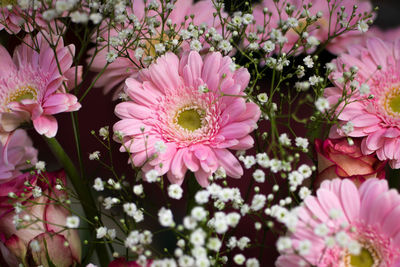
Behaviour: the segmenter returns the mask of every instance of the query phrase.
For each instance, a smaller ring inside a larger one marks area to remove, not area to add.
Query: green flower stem
[[[78,171],[69,156],[65,152],[63,148],[55,138],[44,138],[46,141],[52,152],[59,162],[64,168],[79,198],[81,204],[85,213],[87,219],[94,220],[94,216],[99,216],[96,206],[95,202],[90,193],[90,189],[87,182],[80,175]],[[106,267],[109,262],[109,257],[107,249],[104,243],[96,243],[96,249],[99,260],[102,267]],[[95,228],[93,224],[89,224],[90,230],[93,234],[95,232]]]

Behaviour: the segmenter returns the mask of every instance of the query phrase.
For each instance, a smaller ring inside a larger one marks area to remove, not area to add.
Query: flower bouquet
[[[398,192],[400,159],[400,30],[383,31],[373,24],[379,10],[366,0],[266,0],[262,1],[178,0],[3,0],[0,5],[0,226],[0,266],[87,266],[91,267],[158,266],[206,267],[211,266],[258,266],[383,267],[400,266],[400,196]]]

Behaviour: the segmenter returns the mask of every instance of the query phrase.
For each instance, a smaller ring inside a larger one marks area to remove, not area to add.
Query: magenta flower
[[[185,23],[185,28],[189,26],[189,22],[193,22],[196,26],[205,23],[209,27],[214,27],[218,29],[220,26],[220,20],[213,16],[215,9],[211,0],[201,0],[195,3],[193,0],[179,0],[174,3],[174,9],[168,17],[172,23],[179,26],[183,23]],[[114,95],[115,99],[123,89],[124,85],[124,80],[129,77],[137,78],[139,67],[141,64],[134,50],[128,49],[126,52],[130,57],[118,57],[115,61],[111,63],[97,81],[96,84],[97,87],[104,87],[104,93],[106,94],[110,92],[113,88],[117,88]],[[109,49],[102,49],[95,57],[90,69],[96,72],[100,72],[107,63],[106,58]],[[137,0],[132,3],[134,12],[128,8],[127,12],[133,13],[141,23],[144,19],[144,13],[145,5],[143,0]],[[109,38],[118,36],[118,32],[114,29],[109,30],[104,30],[101,36],[106,41],[101,43],[100,45],[107,45]],[[158,43],[159,33],[150,38],[152,43],[149,43],[145,40],[142,41],[148,46],[153,46]],[[152,53],[149,55],[144,55],[139,58],[150,56],[155,56],[155,50],[151,49]],[[185,16],[188,17],[192,14],[194,15],[194,19],[185,20]],[[152,16],[158,17],[155,12],[149,11]],[[88,52],[92,54],[94,53],[94,48]],[[160,33],[160,28],[156,30]],[[108,26],[105,21],[104,24]]]
[[[48,266],[47,254],[55,266],[66,267],[72,266],[80,262],[81,258],[81,246],[79,236],[77,230],[66,230],[61,226],[65,225],[66,219],[70,214],[68,210],[58,204],[54,204],[54,199],[68,199],[66,191],[56,189],[57,184],[66,185],[66,178],[64,170],[59,172],[45,173],[32,175],[28,173],[19,176],[5,183],[1,184],[0,191],[0,263],[10,267],[22,265],[26,266],[30,265],[35,266],[41,265]],[[10,203],[9,193],[12,192],[19,197],[18,203],[22,204],[22,207],[15,207],[16,201]],[[22,221],[25,216],[30,216],[31,221]],[[42,194],[34,193],[39,187]],[[42,181],[45,176],[48,182]],[[16,220],[16,215],[21,221]],[[67,241],[69,246],[64,246]]]
[[[333,266],[380,266],[384,267],[399,266],[400,262],[400,210],[399,206],[400,196],[396,190],[389,190],[387,181],[373,178],[364,182],[359,189],[349,179],[342,180],[338,179],[323,182],[316,195],[307,197],[304,202],[304,206],[300,206],[296,212],[299,221],[294,231],[288,235],[289,241],[281,242],[281,255],[276,262],[277,267],[310,266],[326,267]]]
[[[277,2],[270,0],[265,0],[260,4],[255,6],[254,11],[254,17],[256,21],[256,25],[264,25],[264,8],[268,8],[268,11],[272,13],[266,32],[278,27],[280,21],[287,21],[290,17],[285,11],[286,5],[293,5],[295,9],[292,15],[297,18],[304,10],[303,5],[313,4],[309,10],[311,16],[316,16],[318,12],[322,12],[322,16],[312,26],[308,27],[308,35],[314,37],[320,42],[324,42],[328,40],[328,36],[332,35],[340,29],[340,24],[337,22],[339,18],[337,13],[341,11],[341,7],[344,7],[344,11],[347,15],[345,21],[348,22],[353,10],[354,5],[357,5],[356,16],[372,11],[372,6],[369,1],[355,0],[337,0],[333,1],[307,0],[292,0]],[[327,47],[327,50],[335,54],[339,54],[345,50],[346,44],[352,42],[352,38],[357,38],[362,35],[357,29],[343,34],[333,39]],[[283,52],[289,52],[294,45],[299,41],[299,34],[292,29],[289,29],[284,36],[287,40],[283,47]],[[306,22],[305,19],[300,19],[297,26],[295,27],[298,32],[301,32]],[[353,19],[349,22],[349,26],[354,26],[357,20]],[[331,20],[329,20],[330,11],[332,14]],[[251,30],[256,33],[256,28]]]
[[[138,166],[144,165],[144,171],[155,169],[160,176],[166,173],[171,182],[181,184],[188,169],[195,173],[196,178],[200,185],[208,186],[208,177],[220,167],[224,168],[228,176],[239,178],[243,175],[242,167],[236,158],[228,149],[242,150],[252,148],[253,140],[249,133],[255,129],[260,113],[259,107],[255,104],[250,102],[246,103],[243,92],[249,81],[250,75],[246,69],[231,70],[232,59],[228,57],[224,57],[219,53],[210,53],[203,59],[198,52],[192,52],[185,54],[180,60],[174,53],[168,53],[160,58],[147,69],[142,70],[139,74],[139,79],[130,78],[126,80],[126,92],[132,100],[116,105],[115,114],[122,119],[114,125],[114,131],[122,132],[124,145],[133,156],[133,165]],[[163,150],[159,143],[166,145]],[[127,150],[121,146],[121,151]],[[157,158],[153,157],[157,152]]]
[[[364,45],[358,45],[350,47],[349,52],[344,54],[334,61],[337,67],[337,71],[333,73],[331,79],[335,85],[335,87],[326,88],[325,95],[332,106],[336,104],[343,94],[350,94],[349,84],[345,87],[339,78],[353,66],[357,67],[358,71],[355,79],[358,86],[350,100],[350,104],[346,105],[338,117],[341,123],[341,127],[334,126],[331,130],[330,136],[334,138],[347,135],[353,137],[362,137],[361,149],[363,154],[368,155],[375,152],[380,161],[389,160],[392,168],[400,168],[400,150],[396,149],[400,146],[400,50],[400,40],[394,43],[390,42],[385,42],[377,38],[369,38]],[[346,63],[345,69],[341,66]],[[348,89],[344,92],[344,88]],[[338,109],[342,109],[342,105]]]
[[[37,162],[37,157],[38,151],[32,146],[32,142],[25,131],[21,129],[18,129],[12,133],[6,138],[4,146],[1,142],[0,145],[0,184],[9,181],[17,176],[23,174],[19,171],[30,168]],[[30,164],[26,163],[30,160]]]
[[[75,84],[75,73],[76,67],[71,67],[73,63],[74,45],[64,46],[62,38],[59,39],[55,50],[56,55],[45,39],[50,37],[37,34],[35,45],[29,37],[24,40],[27,44],[22,44],[15,49],[12,59],[4,47],[0,47],[0,56],[2,59],[0,63],[0,119],[2,130],[8,132],[12,131],[25,121],[32,121],[34,127],[38,133],[50,137],[55,137],[58,127],[57,122],[53,115],[62,112],[69,112],[78,110],[81,106],[74,95],[67,93]],[[78,67],[78,80],[81,76],[81,67]],[[30,47],[31,46],[41,51],[39,52]]]

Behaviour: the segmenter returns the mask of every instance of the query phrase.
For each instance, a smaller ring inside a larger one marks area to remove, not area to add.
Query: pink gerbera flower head
[[[39,33],[35,38],[35,43],[29,38],[25,39],[26,44],[22,44],[15,49],[12,59],[4,47],[0,46],[0,56],[2,59],[0,63],[0,121],[2,130],[8,132],[12,131],[25,121],[32,121],[34,127],[38,133],[50,137],[55,137],[58,127],[57,122],[53,115],[62,112],[69,112],[78,110],[81,106],[74,95],[67,93],[67,91],[75,86],[75,71],[77,71],[78,83],[81,76],[81,67],[72,67],[74,51],[74,45],[64,46],[62,38],[58,38],[54,40],[54,44],[56,44],[55,53],[49,44],[50,38]]]
[[[123,90],[125,79],[129,77],[136,78],[140,69],[137,67],[142,65],[141,61],[148,56],[155,57],[157,52],[152,48],[159,42],[158,40],[161,34],[161,28],[155,28],[156,32],[142,40],[141,42],[145,47],[143,55],[138,56],[137,51],[132,49],[127,49],[126,56],[116,58],[106,69],[96,82],[96,87],[104,87],[104,94],[109,93],[112,89],[116,88],[114,99],[118,97],[119,93]],[[220,20],[214,17],[215,8],[212,0],[199,0],[195,4],[193,0],[179,0],[174,3],[173,9],[168,18],[172,23],[177,25],[176,31],[184,25],[184,29],[188,28],[190,21],[195,25],[205,24],[209,27],[214,27],[219,33],[221,27]],[[104,40],[100,45],[107,46],[111,39],[119,36],[119,32],[133,29],[134,26],[132,22],[128,27],[117,27],[109,29],[108,23],[104,20],[103,24],[106,30],[102,31],[101,36]],[[106,57],[111,48],[106,48],[98,51],[91,65],[91,70],[95,72],[100,72],[107,63]],[[135,0],[132,4],[132,10],[128,7],[127,13],[136,15],[137,23],[141,24],[146,19],[145,14],[145,4],[143,0]],[[157,20],[161,20],[158,14],[150,9],[149,15],[154,16]],[[186,42],[182,43],[183,50],[188,50],[188,46]],[[88,53],[94,55],[95,49],[90,49]],[[193,19],[186,19],[193,14]],[[155,2],[161,7],[159,1]],[[203,43],[202,37],[199,41]],[[206,47],[205,43],[202,47]]]
[[[389,190],[387,181],[374,178],[363,183],[359,189],[349,179],[342,180],[338,179],[323,182],[317,191],[316,196],[310,196],[305,199],[304,204],[295,211],[298,219],[297,226],[286,238],[278,241],[278,247],[283,255],[278,258],[276,266],[281,267],[304,266],[332,267],[336,266],[345,267],[388,267],[399,266],[400,262],[400,195],[395,189]]]
[[[278,42],[282,41],[283,45],[282,52],[288,53],[298,41],[300,37],[296,32],[301,32],[304,28],[306,20],[298,17],[304,12],[304,6],[313,5],[308,9],[310,17],[315,16],[320,12],[322,15],[313,25],[309,26],[307,31],[310,37],[314,37],[321,43],[327,41],[329,36],[331,36],[336,32],[341,32],[338,20],[340,20],[338,14],[344,6],[345,17],[344,22],[350,27],[356,24],[358,16],[372,11],[372,6],[369,1],[357,0],[334,0],[330,1],[322,0],[295,0],[279,1],[265,0],[260,4],[255,6],[254,13],[254,17],[256,21],[256,25],[264,25],[265,17],[263,10],[267,8],[271,15],[266,32],[270,31],[277,28],[281,22],[288,22],[288,18],[296,18],[299,26],[295,27],[296,31],[292,28],[282,35],[274,34]],[[356,38],[362,34],[357,29],[343,34],[333,39],[326,48],[330,53],[339,54],[344,50],[346,43],[351,42],[352,38]],[[290,17],[285,10],[288,5],[293,6],[294,10]],[[355,14],[355,18],[350,20],[354,5],[358,5]],[[329,20],[330,11],[332,14],[331,20]],[[254,28],[253,32],[257,31]]]
[[[8,136],[5,141],[4,144],[0,142],[0,184],[7,182],[12,179],[20,175],[22,170],[30,168],[37,162],[37,157],[38,151],[34,148],[31,140],[25,131],[21,129],[17,129]]]
[[[181,184],[188,169],[195,173],[196,178],[200,185],[207,186],[209,176],[220,167],[224,168],[228,176],[239,178],[243,173],[242,167],[236,158],[228,149],[241,150],[248,149],[253,146],[253,140],[249,133],[255,129],[260,113],[259,107],[253,103],[246,103],[244,91],[249,81],[250,76],[247,70],[243,68],[231,71],[232,60],[228,57],[223,57],[219,52],[211,53],[202,58],[198,52],[193,51],[185,54],[180,60],[175,54],[170,52],[162,56],[147,69],[143,69],[139,74],[138,79],[130,78],[126,80],[126,87],[125,91],[131,100],[117,105],[115,111],[116,115],[122,119],[114,125],[114,131],[122,134],[124,146],[120,150],[131,152],[134,166],[143,166],[144,172],[155,169],[160,176],[166,173],[171,182]]]
[[[347,71],[352,67],[358,69],[355,79],[356,83],[358,89],[353,92],[348,104],[343,107],[343,104],[338,107],[338,111],[342,110],[339,115],[340,125],[332,127],[330,135],[333,139],[341,136],[362,137],[361,149],[363,154],[367,155],[376,152],[376,154],[381,161],[388,160],[393,168],[400,168],[400,126],[400,40],[394,42],[385,42],[377,38],[369,38],[365,44],[352,46],[346,54],[344,54],[334,61],[338,69],[332,74],[331,79],[335,85],[335,87],[326,88],[325,95],[332,106],[335,105],[344,93],[350,95],[349,83],[344,87],[343,80],[343,73]]]

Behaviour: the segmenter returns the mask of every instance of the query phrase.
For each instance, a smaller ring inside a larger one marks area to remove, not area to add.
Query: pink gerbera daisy
[[[99,78],[96,83],[96,87],[104,87],[104,93],[109,93],[113,88],[117,88],[115,92],[114,98],[121,92],[124,86],[124,80],[129,77],[137,78],[140,64],[139,59],[148,56],[155,56],[155,50],[150,48],[150,54],[145,54],[139,58],[133,49],[127,49],[126,53],[130,56],[128,57],[118,57],[115,61],[111,63]],[[218,29],[220,26],[220,20],[212,15],[215,9],[211,0],[202,0],[195,3],[193,0],[179,0],[174,3],[173,11],[168,17],[171,21],[173,26],[175,24],[180,28],[183,22],[186,29],[189,25],[189,22],[193,22],[196,26],[204,23],[209,27],[214,27]],[[98,51],[91,65],[91,71],[100,72],[107,63],[106,59],[108,48]],[[141,24],[145,18],[144,16],[145,4],[143,0],[137,0],[132,2],[132,10],[127,9],[128,14],[133,13]],[[108,29],[108,23],[104,22],[103,23],[107,30],[103,30],[101,36],[105,41],[99,45],[107,45],[111,37],[117,37],[119,32],[115,29]],[[147,47],[157,45],[160,34],[160,29],[156,29],[156,33],[149,37],[149,41],[143,40]],[[150,14],[160,20],[159,16],[154,12],[150,11]],[[191,14],[195,15],[193,19],[187,19]],[[93,49],[88,52],[93,54],[95,50]],[[129,29],[134,27],[130,24]]]
[[[0,118],[2,130],[8,132],[12,131],[25,121],[32,121],[34,127],[39,134],[43,134],[48,137],[55,137],[58,128],[57,121],[52,115],[63,112],[69,112],[78,110],[81,106],[74,95],[67,93],[75,84],[75,75],[76,67],[71,67],[73,62],[74,46],[71,45],[64,47],[62,38],[57,40],[57,45],[55,49],[56,55],[47,40],[50,40],[49,36],[45,37],[41,33],[35,36],[35,43],[29,38],[25,39],[26,44],[22,44],[15,49],[12,59],[4,47],[0,46],[0,55],[1,59],[0,66]],[[81,76],[81,67],[78,67],[78,80]]]
[[[361,15],[372,11],[372,6],[369,1],[355,0],[335,0],[331,1],[321,0],[290,0],[277,2],[270,0],[264,0],[262,4],[256,5],[254,12],[254,16],[257,25],[264,25],[264,14],[263,10],[266,8],[272,13],[267,31],[278,27],[280,21],[286,22],[290,17],[285,11],[287,5],[291,5],[295,7],[292,16],[296,18],[305,10],[303,6],[313,4],[309,10],[310,16],[316,16],[318,12],[322,12],[322,16],[312,25],[308,27],[308,35],[314,37],[320,42],[326,42],[330,34],[331,36],[336,32],[341,32],[344,28],[337,22],[339,18],[337,13],[344,7],[344,11],[347,15],[344,20],[350,26],[354,26],[357,21],[356,19],[349,20],[353,10],[354,5],[358,5],[356,12],[356,18]],[[361,35],[360,31],[355,30],[343,34],[333,39],[327,46],[327,50],[334,54],[338,54],[342,52],[347,42],[351,42],[352,37],[357,37]],[[289,29],[284,36],[287,40],[283,47],[283,52],[289,52],[299,39],[299,34],[292,29]],[[300,19],[296,28],[297,32],[301,32],[306,23],[305,19]],[[331,20],[329,18],[330,11],[332,14]]]
[[[204,186],[208,185],[208,177],[220,167],[224,168],[228,176],[239,178],[243,173],[242,167],[236,158],[227,148],[244,150],[253,147],[253,140],[249,133],[255,129],[260,113],[259,107],[253,103],[246,103],[243,92],[249,81],[250,75],[246,69],[231,70],[232,59],[228,57],[224,57],[219,53],[210,53],[203,59],[198,52],[187,53],[180,59],[174,54],[170,52],[160,58],[147,69],[140,71],[138,79],[130,78],[126,80],[126,92],[132,100],[116,105],[115,114],[122,119],[114,125],[114,131],[122,132],[124,145],[120,150],[124,152],[126,147],[132,154],[133,164],[139,166],[145,164],[144,171],[155,169],[159,175],[167,174],[170,182],[182,184],[187,168],[194,173],[200,185]],[[160,143],[165,144],[165,151],[160,151]],[[152,156],[158,151],[156,159]]]
[[[391,167],[400,168],[400,148],[400,40],[395,42],[385,42],[377,38],[369,38],[364,45],[357,45],[350,47],[349,52],[344,54],[334,61],[337,67],[337,71],[333,73],[331,79],[336,87],[327,88],[324,93],[331,105],[335,105],[342,96],[344,86],[340,77],[353,66],[357,67],[358,71],[355,79],[360,88],[354,92],[349,102],[352,102],[344,107],[338,118],[341,122],[341,126],[336,126],[332,127],[330,135],[334,138],[347,135],[353,137],[363,137],[361,147],[363,154],[370,154],[375,152],[381,161],[390,160]],[[349,89],[347,89],[345,93],[350,93]],[[338,109],[342,110],[342,104]]]
[[[338,179],[323,182],[315,197],[311,195],[305,199],[304,205],[299,207],[296,213],[299,220],[295,230],[287,237],[277,242],[283,255],[278,258],[276,266],[280,267],[303,266],[334,267],[387,267],[400,266],[400,206],[400,196],[396,190],[389,190],[387,181],[372,178],[363,183],[359,189],[349,179],[342,180]]]
[[[17,129],[17,130],[11,133],[5,141],[5,145],[0,142],[0,184],[1,184],[10,180],[21,174],[21,170],[27,169],[32,167],[37,161],[37,157],[38,151],[32,146],[32,142],[25,131],[21,129]]]

